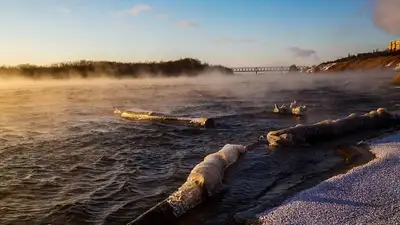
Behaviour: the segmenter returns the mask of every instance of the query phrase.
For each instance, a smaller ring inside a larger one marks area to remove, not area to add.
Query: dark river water
[[[228,77],[210,76],[198,78],[147,79],[137,80],[85,80],[41,82],[3,82],[0,87],[0,224],[126,224],[176,190],[185,180],[192,168],[208,154],[217,151],[225,144],[249,144],[270,130],[291,126],[301,123],[309,123],[346,116],[353,112],[364,113],[379,107],[395,110],[400,101],[400,89],[390,88],[387,84],[389,74],[385,73],[347,74],[332,76],[288,74],[284,75],[262,74],[256,76],[252,74]],[[264,145],[247,154],[228,172],[225,182],[231,187],[224,195],[192,211],[182,219],[181,224],[226,224],[234,218],[238,220],[252,216],[297,191],[296,187],[322,175],[333,168],[341,159],[327,151],[267,151]],[[141,121],[129,121],[116,117],[113,113],[113,107],[154,111],[173,115],[215,117],[220,125],[217,129],[206,129],[188,126]],[[309,106],[308,117],[300,120],[289,116],[280,116],[269,113],[275,103],[287,103],[294,100]]]

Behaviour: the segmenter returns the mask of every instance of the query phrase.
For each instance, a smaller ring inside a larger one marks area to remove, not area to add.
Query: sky
[[[346,56],[350,53],[364,52],[379,48],[386,49],[388,42],[400,38],[398,17],[387,19],[387,11],[392,9],[395,17],[400,9],[399,0],[203,0],[33,0],[2,0],[0,4],[0,25],[2,29],[0,37],[0,65],[13,65],[26,63],[35,64],[49,64],[65,61],[88,60],[100,60],[130,62],[172,60],[188,57],[196,58],[204,62],[232,67],[249,66],[260,66],[313,65],[324,61]],[[382,5],[384,1],[393,5]]]

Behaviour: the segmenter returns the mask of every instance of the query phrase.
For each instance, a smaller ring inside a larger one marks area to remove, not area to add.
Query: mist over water
[[[249,144],[270,130],[294,125],[298,123],[309,123],[346,116],[352,112],[363,113],[379,107],[385,107],[393,111],[400,98],[399,90],[389,87],[393,71],[374,71],[331,75],[309,74],[247,74],[231,76],[208,74],[196,77],[123,79],[119,80],[104,78],[95,79],[45,80],[36,81],[24,79],[2,80],[0,84],[0,181],[0,224],[123,224],[133,219],[166,197],[183,183],[189,172],[205,155],[218,150],[226,143]],[[192,224],[220,224],[230,215],[246,211],[257,202],[268,201],[270,190],[274,190],[277,195],[310,176],[316,176],[333,168],[339,159],[324,151],[310,153],[270,153],[261,148],[246,155],[238,168],[230,172],[226,182],[233,187],[226,195],[207,209],[199,209],[184,219]],[[176,115],[196,117],[218,117],[217,121],[223,125],[216,129],[206,129],[177,125],[123,120],[113,115],[113,107],[153,111]],[[269,114],[275,103],[288,103],[293,100],[309,106],[309,116],[303,120]]]

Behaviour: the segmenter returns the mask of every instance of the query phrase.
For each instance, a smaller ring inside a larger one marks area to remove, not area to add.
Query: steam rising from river
[[[282,90],[293,90],[300,89],[317,88],[321,85],[331,84],[347,90],[364,91],[368,88],[375,88],[380,85],[384,85],[390,82],[394,73],[388,70],[377,70],[365,72],[349,72],[335,73],[334,75],[310,74],[305,73],[283,74],[263,73],[256,75],[252,73],[237,74],[229,76],[216,73],[205,73],[195,77],[184,76],[168,78],[158,77],[154,78],[149,75],[144,75],[139,78],[125,79],[116,79],[105,76],[87,79],[81,78],[75,78],[59,80],[53,79],[43,79],[37,80],[20,77],[9,79],[0,78],[0,89],[19,88],[27,89],[39,87],[64,86],[105,86],[113,84],[122,84],[126,86],[151,86],[155,85],[172,86],[188,86],[198,88],[209,91],[218,92],[224,91],[233,96],[250,97],[255,97],[260,94],[264,95],[267,92],[278,92]]]

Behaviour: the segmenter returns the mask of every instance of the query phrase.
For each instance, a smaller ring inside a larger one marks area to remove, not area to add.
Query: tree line
[[[4,66],[0,67],[0,76],[7,76],[18,75],[30,78],[34,78],[49,77],[59,79],[68,78],[72,76],[86,78],[101,76],[105,76],[117,78],[123,78],[138,77],[141,75],[170,77],[183,75],[194,76],[204,72],[217,72],[225,74],[233,74],[233,71],[229,68],[219,65],[211,65],[204,63],[197,59],[189,58],[183,58],[175,61],[147,62],[130,63],[111,61],[91,61],[83,60],[79,61],[58,63],[47,66],[42,66],[27,64],[23,64],[16,66]]]

